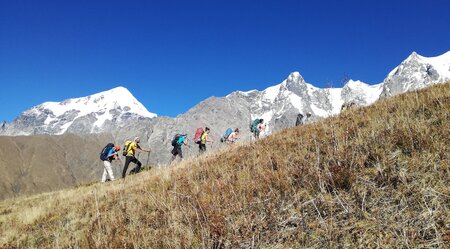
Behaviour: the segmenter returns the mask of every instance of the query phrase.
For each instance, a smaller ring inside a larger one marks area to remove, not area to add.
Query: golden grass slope
[[[25,195],[29,195],[66,188],[100,179],[104,167],[99,159],[99,150],[107,143],[112,141],[111,136],[103,134],[95,135],[85,135],[65,134],[58,136],[43,135],[10,137],[8,136],[0,136],[0,200]]]
[[[3,201],[0,205],[0,235],[2,248],[266,248],[346,248],[350,247],[387,248],[449,248],[450,214],[450,170],[449,166],[450,134],[450,83],[380,101],[373,106],[355,109],[321,122],[285,130],[257,142],[233,147],[195,160],[185,161],[169,168],[149,171],[111,183],[99,184],[25,198]]]

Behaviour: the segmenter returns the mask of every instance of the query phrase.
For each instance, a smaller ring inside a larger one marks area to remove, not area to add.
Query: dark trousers
[[[132,162],[136,164],[136,167],[129,172],[132,173],[138,173],[140,170],[142,165],[140,161],[133,156],[126,156],[126,158],[124,168],[122,174],[122,178],[125,178],[128,167],[131,161]]]
[[[176,157],[178,155],[181,157],[179,158],[183,158],[182,149],[181,150],[181,145],[178,145],[174,146],[174,147],[171,153],[172,153],[173,157]]]
[[[199,151],[201,155],[203,153],[206,152],[206,144],[201,144],[200,142],[199,147]]]

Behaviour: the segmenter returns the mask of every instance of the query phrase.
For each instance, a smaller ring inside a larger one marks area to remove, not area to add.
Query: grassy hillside
[[[101,162],[98,160],[99,148],[102,148],[107,142],[112,141],[111,136],[103,134],[85,135],[64,134],[59,136],[40,135],[30,136],[18,136],[14,137],[0,136],[0,200],[19,196],[36,194],[48,191],[52,191],[94,181],[100,179],[103,169]]]
[[[0,235],[2,247],[9,248],[37,247],[42,248],[76,247],[87,248],[272,248],[345,248],[349,247],[394,248],[449,247],[450,223],[450,84],[445,84],[383,100],[370,107],[354,109],[319,123],[288,129],[254,143],[236,146],[202,158],[183,162],[170,168],[149,171],[111,183],[79,187],[74,189],[13,200],[3,201],[0,205]]]

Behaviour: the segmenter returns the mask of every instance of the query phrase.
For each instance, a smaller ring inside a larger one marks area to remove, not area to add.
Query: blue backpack
[[[100,158],[103,162],[104,161],[108,160],[108,156],[107,158],[109,152],[114,146],[114,144],[112,143],[108,143],[102,150],[100,153]]]
[[[233,131],[231,128],[228,128],[225,132],[220,140],[221,142],[225,142]]]

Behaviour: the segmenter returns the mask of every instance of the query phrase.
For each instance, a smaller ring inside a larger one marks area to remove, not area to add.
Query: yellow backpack
[[[126,156],[131,148],[130,147],[130,146],[132,142],[133,141],[128,140],[125,142],[125,146],[124,144],[122,152],[123,156]]]

